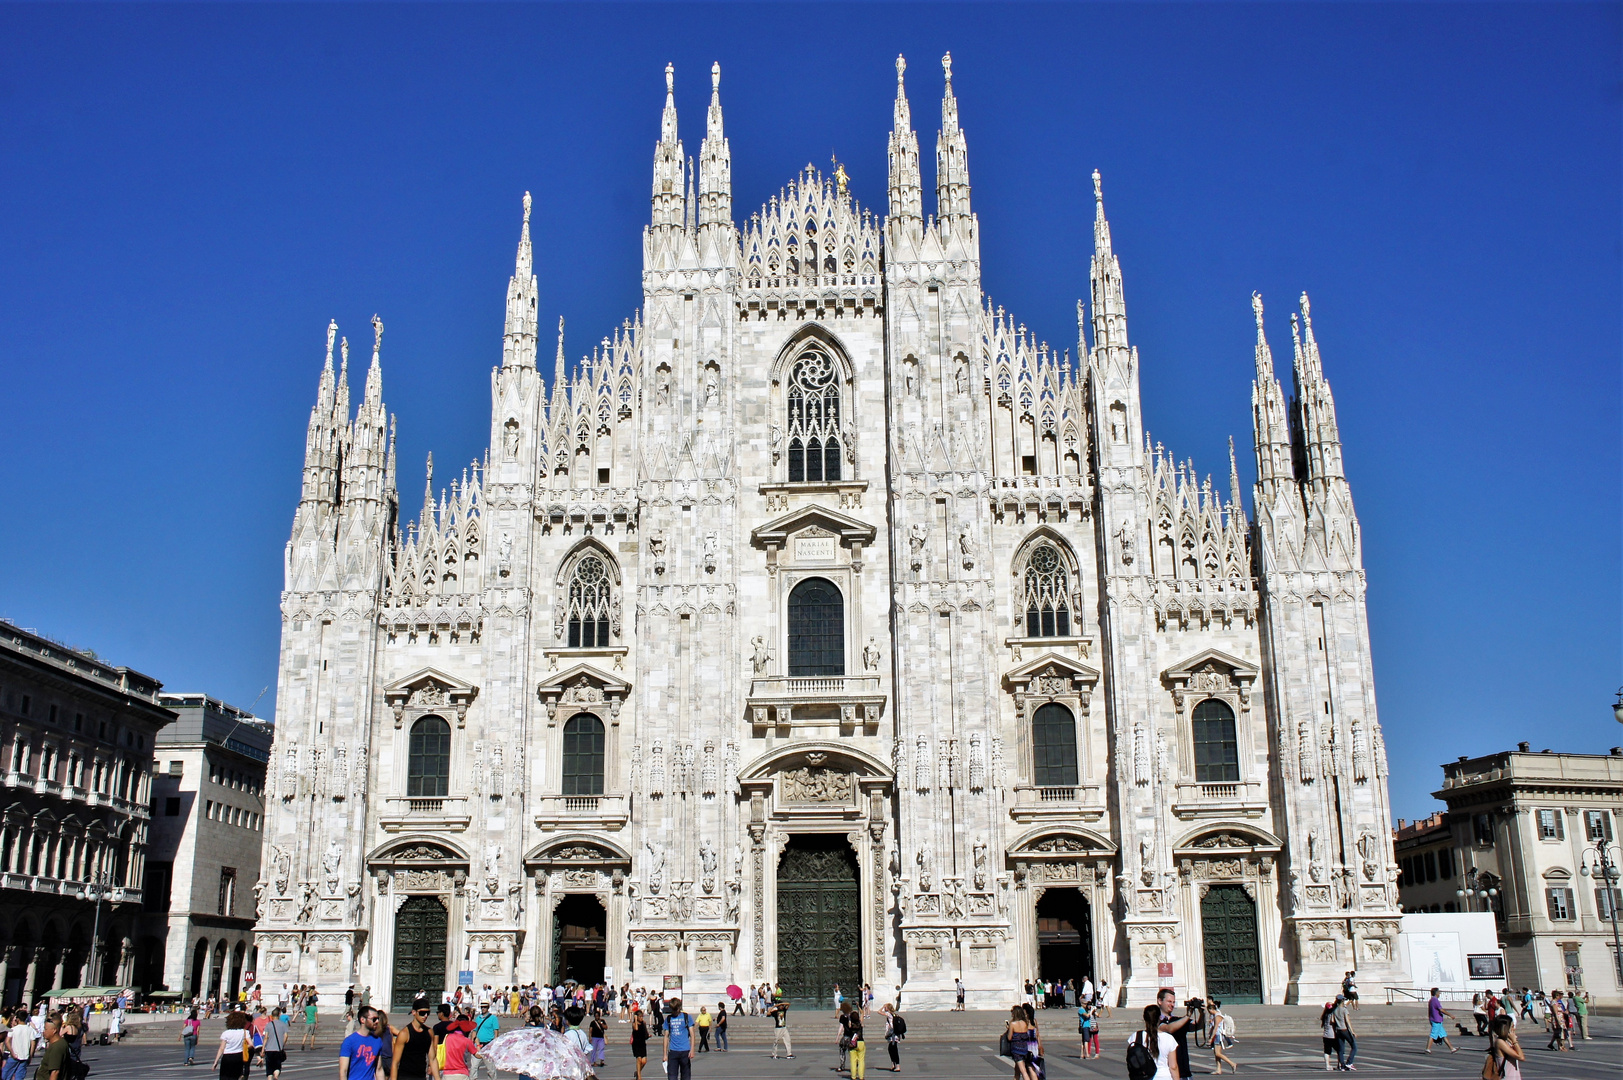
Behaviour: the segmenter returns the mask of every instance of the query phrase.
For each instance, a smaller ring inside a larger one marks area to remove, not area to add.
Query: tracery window
[[[589,554],[579,560],[570,578],[567,595],[568,648],[604,648],[609,644],[612,600],[612,581],[603,560],[596,555]]]
[[[841,397],[838,366],[832,357],[819,349],[810,349],[797,358],[789,370],[787,400],[788,482],[828,482],[841,480]]]
[[[810,578],[795,586],[789,597],[788,639],[789,675],[795,677],[840,676],[845,674],[845,644],[843,618],[843,596],[833,583],[823,578]]]
[[[1070,710],[1059,704],[1050,703],[1040,706],[1035,712],[1032,720],[1034,784],[1039,787],[1073,787],[1079,783],[1074,716]]]
[[[601,720],[589,713],[579,713],[566,722],[563,732],[563,754],[562,793],[566,796],[589,796],[602,794],[604,789],[605,757],[605,731]]]
[[[437,716],[430,715],[419,718],[412,726],[409,737],[408,758],[407,797],[441,798],[447,796],[450,765],[450,726],[445,720]]]
[[[1207,699],[1197,705],[1192,714],[1192,731],[1195,753],[1196,781],[1202,783],[1234,782],[1239,780],[1237,735],[1234,714],[1228,704],[1218,699]]]
[[[1065,637],[1071,634],[1071,610],[1070,581],[1067,566],[1053,544],[1043,543],[1036,548],[1028,559],[1024,577],[1024,601],[1027,637]]]

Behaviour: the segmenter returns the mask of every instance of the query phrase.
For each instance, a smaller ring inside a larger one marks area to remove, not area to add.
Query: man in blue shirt
[[[691,1080],[692,1017],[682,1011],[681,999],[677,998],[671,1000],[666,1007],[668,1015],[665,1024],[664,1051],[662,1059],[666,1066],[668,1080]]]
[[[347,1036],[341,1045],[339,1063],[339,1080],[378,1080],[377,1075],[378,1064],[382,1056],[384,1040],[376,1034],[377,1012],[369,1006],[360,1010],[357,1018],[358,1030]]]
[[[474,1038],[481,1053],[487,1044],[496,1037],[499,1031],[499,1018],[493,1014],[488,1003],[483,1003],[480,1008],[474,1027]],[[470,1080],[478,1080],[479,1070],[479,1058],[474,1058],[470,1063]]]

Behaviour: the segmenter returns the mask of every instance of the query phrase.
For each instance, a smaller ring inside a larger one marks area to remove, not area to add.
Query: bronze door
[[[1262,1000],[1256,905],[1240,885],[1212,885],[1201,903],[1201,913],[1207,995],[1224,1002],[1260,1004]]]
[[[855,856],[842,837],[813,837],[791,842],[780,860],[777,879],[778,979],[787,997],[800,1005],[822,1007],[832,1006],[833,985],[838,984],[847,1000],[858,1000],[861,983],[861,940],[859,882]]]
[[[433,896],[415,896],[408,898],[396,914],[395,922],[392,1009],[406,1010],[418,996],[425,996],[436,1005],[446,987],[447,913],[441,899]]]

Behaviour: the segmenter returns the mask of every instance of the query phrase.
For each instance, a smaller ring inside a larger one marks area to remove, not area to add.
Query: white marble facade
[[[1236,973],[1208,971],[1211,893],[1255,912],[1255,992],[1266,1001],[1318,1000],[1356,963],[1367,988],[1394,974],[1398,925],[1383,746],[1375,709],[1360,542],[1306,297],[1292,320],[1295,397],[1284,398],[1257,312],[1253,516],[1247,517],[1232,459],[1226,491],[1149,439],[1098,173],[1089,298],[1078,304],[1076,363],[986,297],[949,59],[937,146],[935,215],[924,216],[918,148],[899,63],[886,213],[859,207],[842,172],[803,171],[744,224],[735,223],[717,70],[698,161],[685,156],[669,86],[657,145],[640,309],[570,369],[561,324],[553,379],[541,377],[528,199],[493,390],[489,454],[436,495],[432,475],[415,523],[403,523],[376,336],[362,403],[351,413],[346,366],[334,376],[332,327],[286,564],[277,724],[257,934],[263,980],[368,985],[385,1002],[403,991],[396,977],[548,982],[568,945],[553,912],[601,903],[603,960],[616,980],[653,985],[678,973],[690,995],[780,977],[802,945],[779,940],[780,859],[786,846],[832,843],[856,869],[843,931],[852,969],[877,986],[903,985],[909,1007],[945,1006],[960,975],[977,1003],[1000,1002],[1041,964],[1036,903],[1057,888],[1086,925],[1085,965],[1134,1002],[1149,999],[1170,962],[1176,986],[1205,988]],[[445,923],[444,957],[395,959],[398,934],[421,935],[421,918]]]

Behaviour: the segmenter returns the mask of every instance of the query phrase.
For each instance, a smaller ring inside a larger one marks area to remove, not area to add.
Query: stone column
[[[22,995],[25,1003],[31,1000],[34,993],[37,974],[37,966],[41,956],[42,950],[37,947],[30,951],[29,958],[24,980]]]

